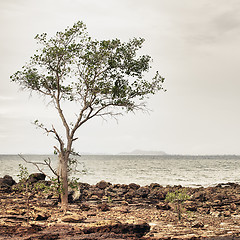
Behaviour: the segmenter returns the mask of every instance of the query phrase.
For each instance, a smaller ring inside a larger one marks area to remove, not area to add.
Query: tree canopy
[[[120,107],[124,108],[128,111],[133,111],[137,109],[145,107],[145,102],[135,101],[142,100],[149,94],[153,94],[162,89],[162,84],[164,80],[157,71],[151,82],[143,79],[144,75],[150,68],[151,57],[147,55],[137,57],[137,52],[142,46],[144,38],[135,38],[126,43],[122,42],[118,39],[97,41],[88,36],[85,25],[81,22],[77,22],[72,28],[68,28],[61,32],[57,32],[56,36],[48,39],[46,33],[34,37],[43,47],[34,54],[29,63],[23,67],[23,70],[15,73],[10,79],[18,83],[23,87],[51,97],[55,103],[58,100],[64,100],[75,101],[80,104],[82,109],[78,124],[79,126],[88,119],[100,115],[114,114],[113,108]]]

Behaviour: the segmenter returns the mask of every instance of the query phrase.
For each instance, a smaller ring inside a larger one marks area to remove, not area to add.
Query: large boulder
[[[7,175],[6,175],[2,178],[0,178],[0,192],[11,192],[11,185],[12,187],[15,183],[15,182],[11,176]]]
[[[41,180],[45,180],[46,176],[45,174],[41,173],[34,173],[30,175],[27,181],[28,183],[32,184],[37,182]]]
[[[2,178],[0,178],[0,185],[1,183],[6,184],[10,186],[14,185],[16,183],[11,176],[7,175],[6,175]]]
[[[96,187],[102,190],[106,189],[107,187],[111,185],[112,184],[103,180],[99,182],[96,184]]]

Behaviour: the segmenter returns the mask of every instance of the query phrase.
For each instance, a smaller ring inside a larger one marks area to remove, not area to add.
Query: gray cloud
[[[240,29],[240,9],[236,8],[238,9],[232,9],[231,11],[227,11],[223,13],[220,14],[213,19],[213,28],[215,28],[215,31],[220,34],[226,34],[230,32],[235,32],[235,31],[239,33]]]
[[[189,13],[190,17],[187,22],[183,25],[183,34],[185,34],[186,39],[191,41],[192,43],[203,44],[213,44],[222,43],[230,41],[239,41],[240,25],[240,3],[233,0],[229,0],[228,3],[221,1],[211,1],[211,3],[206,3],[203,5],[199,4],[199,9],[195,9],[194,13]]]

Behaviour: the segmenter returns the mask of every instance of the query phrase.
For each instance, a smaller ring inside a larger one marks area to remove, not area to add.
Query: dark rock
[[[121,183],[120,188],[124,189],[128,189],[129,187],[130,186],[126,184],[122,184]]]
[[[193,199],[197,200],[201,202],[207,201],[208,199],[207,195],[205,191],[200,191],[195,193],[194,192]]]
[[[180,189],[183,188],[182,185],[175,185],[172,187],[176,190],[175,191]]]
[[[96,187],[102,190],[103,190],[112,184],[108,182],[107,182],[103,180],[101,181],[100,182],[96,184]]]
[[[154,188],[150,193],[148,196],[149,199],[164,200],[166,196],[165,192],[162,191],[162,189],[156,188]]]
[[[160,184],[156,183],[151,183],[149,187],[151,188],[149,189],[161,188],[162,186]]]
[[[41,173],[34,173],[30,175],[27,181],[31,184],[35,183],[41,180],[45,180],[46,176],[45,174]]]
[[[116,193],[117,197],[122,197],[129,191],[125,188],[120,188],[118,189],[117,189]]]
[[[113,194],[113,196],[116,192],[116,189],[114,188],[113,187],[112,185],[110,186],[105,189],[105,193],[107,196]]]
[[[104,233],[104,234],[109,233],[120,234],[125,236],[122,236],[125,240],[127,236],[128,238],[126,239],[131,239],[130,237],[135,237],[140,238],[150,231],[150,226],[145,222],[141,222],[134,224],[122,223],[115,221],[114,222],[110,221],[106,221],[106,223],[105,224],[101,223],[102,224],[99,223],[95,226],[93,226],[89,228],[84,229],[83,231],[85,234],[98,233]],[[106,235],[105,238],[106,240]],[[98,239],[100,238],[95,238]]]
[[[105,203],[102,203],[100,204],[96,207],[100,210],[106,212],[104,211],[109,211],[110,210],[109,206]]]
[[[114,184],[113,187],[115,189],[121,188],[124,189],[128,189],[129,187],[129,185],[123,184]]]
[[[141,187],[137,190],[136,191],[136,195],[137,197],[146,198],[148,197],[148,195],[150,192],[149,188],[145,187]]]
[[[189,211],[197,211],[197,205],[192,202],[188,201],[184,203],[184,207]]]
[[[10,186],[15,185],[13,184],[17,184],[16,183],[11,176],[7,175],[6,174],[3,178],[3,182]]]
[[[89,204],[83,203],[80,205],[80,209],[83,211],[89,211],[90,209],[90,208]]]
[[[44,240],[55,240],[59,239],[59,233],[43,232],[45,233],[40,232],[42,233],[38,233],[34,234],[31,236],[24,238],[24,240],[41,240],[39,239]]]
[[[227,198],[226,193],[220,193],[215,196],[214,197],[214,201],[215,199],[218,200],[222,201],[222,200]]]
[[[11,185],[12,187],[15,183],[15,182],[11,176],[6,175],[2,178],[0,178],[0,191],[3,192],[7,193],[11,192]]]
[[[129,190],[124,196],[124,197],[126,200],[130,200],[134,198],[136,196],[136,192],[133,190]]]
[[[53,193],[50,193],[46,195],[46,199],[52,199],[54,195]]]
[[[105,189],[105,192],[106,196],[113,198],[120,199],[118,198],[123,198],[126,193],[128,192],[128,188],[125,187],[125,185],[122,185],[118,184],[120,185],[109,186],[109,187]]]
[[[78,188],[81,190],[79,191],[88,190],[89,189],[91,185],[87,183],[80,183],[82,182],[78,183]]]
[[[10,193],[11,191],[11,187],[8,185],[2,182],[1,183],[1,178],[0,180],[0,192],[5,193]]]
[[[90,188],[88,191],[88,197],[91,198],[93,197],[91,196],[97,196],[98,198],[102,198],[105,194],[104,190],[102,190],[98,188]]]
[[[140,185],[134,183],[130,183],[128,186],[130,190],[131,189],[136,190],[140,188]]]
[[[44,213],[41,212],[37,214],[36,213],[35,220],[38,221],[46,220],[50,217]]]

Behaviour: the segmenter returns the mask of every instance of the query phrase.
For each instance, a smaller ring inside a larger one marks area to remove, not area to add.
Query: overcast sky
[[[34,38],[36,34],[46,32],[51,36],[81,19],[87,26],[89,34],[95,38],[102,39],[120,38],[123,42],[135,37],[145,37],[145,41],[143,51],[153,57],[153,70],[158,70],[166,79],[165,87],[167,92],[162,92],[148,99],[148,107],[153,110],[148,115],[141,112],[120,117],[118,122],[112,119],[105,121],[98,119],[93,120],[81,128],[78,132],[79,141],[75,143],[75,149],[80,152],[105,153],[116,153],[138,149],[147,150],[164,151],[170,154],[240,154],[240,29],[240,0],[180,0],[59,0],[0,0],[0,27],[1,31],[0,62],[0,153],[8,154],[25,153],[52,153],[55,142],[51,137],[45,135],[30,123],[36,119],[49,124],[57,122],[55,109],[47,105],[47,101],[35,96],[29,98],[29,93],[20,91],[16,83],[11,83],[9,77],[24,65],[34,53],[37,47]]]

